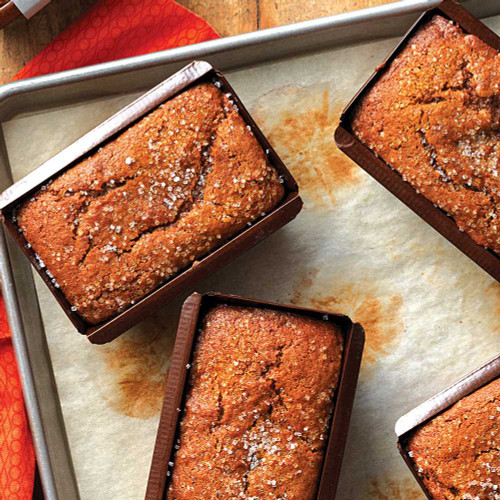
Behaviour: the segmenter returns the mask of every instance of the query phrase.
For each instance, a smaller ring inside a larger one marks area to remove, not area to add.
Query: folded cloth
[[[35,460],[34,451],[22,398],[22,392],[12,345],[3,299],[0,295],[0,498],[7,500],[31,500],[34,480]]]
[[[218,34],[202,19],[172,0],[100,0],[95,6],[62,33],[33,59],[15,76],[15,80],[46,74],[200,42],[218,38]],[[0,295],[0,500],[28,500],[32,499],[35,463],[34,452],[23,403],[20,383],[3,302]]]
[[[16,75],[15,79],[21,79],[65,70],[167,49],[214,39],[220,37],[204,20],[172,0],[101,0],[83,16],[64,31],[60,35],[35,57]]]

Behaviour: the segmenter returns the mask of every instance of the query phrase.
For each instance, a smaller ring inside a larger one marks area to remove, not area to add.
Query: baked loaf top
[[[353,113],[352,130],[359,140],[402,175],[403,179],[453,218],[458,226],[479,244],[500,254],[500,226],[498,205],[500,198],[500,106],[500,54],[475,36],[465,33],[451,21],[436,15],[413,36],[381,77],[360,101]]]
[[[284,188],[276,170],[270,164],[266,155],[229,98],[215,86],[207,83],[194,86],[171,99],[130,127],[91,156],[68,170],[38,192],[18,209],[17,222],[24,235],[72,306],[88,323],[95,324],[112,317],[165,282],[177,272],[218,246],[277,205],[284,196]]]
[[[174,457],[173,474],[167,496],[169,500],[257,499],[262,500],[307,500],[315,498],[332,414],[334,393],[338,382],[342,356],[343,340],[339,329],[329,322],[274,310],[221,305],[213,308],[206,314],[195,350],[184,415],[181,421],[180,446]]]
[[[409,441],[407,448],[419,473],[432,497],[437,500],[499,500],[500,493],[500,379],[497,379],[472,394],[462,399],[453,406],[419,428]]]

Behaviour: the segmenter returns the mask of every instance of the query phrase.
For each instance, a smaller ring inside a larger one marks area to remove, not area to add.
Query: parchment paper
[[[500,285],[337,150],[332,138],[340,110],[395,44],[393,39],[230,72],[226,75],[299,182],[306,209],[293,222],[196,288],[200,292],[212,290],[341,312],[364,324],[367,340],[337,500],[386,499],[424,499],[397,452],[393,427],[398,417],[500,351]],[[82,499],[140,500],[144,494],[181,298],[109,345],[93,346],[73,328],[39,278],[35,278],[65,422]],[[16,180],[136,97],[130,94],[17,118],[3,125],[9,156]],[[488,23],[500,31],[500,16]]]

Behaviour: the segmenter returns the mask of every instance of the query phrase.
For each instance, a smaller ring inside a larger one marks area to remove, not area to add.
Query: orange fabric
[[[152,52],[214,39],[219,36],[205,21],[172,0],[101,0],[83,16],[68,28],[30,62],[16,75],[15,79],[26,78]]]
[[[3,300],[0,295],[0,498],[7,500],[31,500],[34,480],[35,459],[34,452],[22,398],[21,386],[18,374]]]
[[[152,52],[214,39],[218,37],[217,33],[203,20],[172,0],[100,0],[95,6],[60,35],[21,70],[14,79],[21,79]],[[3,302],[0,295],[0,500],[30,500],[32,496],[35,462],[34,453],[22,399],[21,389]]]

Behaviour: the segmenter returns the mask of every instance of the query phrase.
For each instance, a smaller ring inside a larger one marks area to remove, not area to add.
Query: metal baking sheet
[[[436,1],[408,1],[323,19],[9,84],[0,89],[0,163],[2,190],[11,182],[11,172],[17,180],[139,95],[193,59],[206,59],[224,72],[297,179],[307,206],[298,219],[198,287],[199,292],[215,290],[268,300],[346,313],[365,327],[367,342],[338,493],[339,500],[423,498],[397,453],[392,432],[397,417],[486,360],[498,349],[500,286],[334,148],[332,136],[342,107],[397,41],[386,37],[402,35],[423,9],[436,5]],[[2,282],[22,372],[26,397],[47,498],[68,500],[106,497],[123,500],[136,500],[144,496],[169,359],[182,297],[109,346],[92,346],[74,330],[46,292],[15,247],[0,245]],[[471,0],[463,3],[478,15],[500,14],[498,0]],[[500,24],[498,16],[487,21],[498,33]]]

